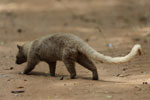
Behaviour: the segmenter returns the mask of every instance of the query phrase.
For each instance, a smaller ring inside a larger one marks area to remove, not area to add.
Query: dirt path
[[[138,2],[135,0],[76,0],[26,0],[1,0],[0,3],[0,100],[85,100],[150,100],[150,57],[150,42],[145,41],[145,36],[150,33],[150,25],[149,20],[150,12],[150,4],[149,0],[142,0]],[[54,32],[65,32],[72,33],[78,36],[88,42],[92,47],[101,52],[107,55],[114,56],[121,56],[127,54],[130,50],[134,44],[138,43],[142,44],[143,50],[143,56],[137,56],[133,61],[123,64],[102,64],[96,63],[99,75],[100,81],[95,81],[91,80],[91,72],[76,64],[77,74],[77,79],[73,80],[69,79],[69,74],[66,69],[62,62],[58,62],[57,66],[56,77],[49,76],[48,71],[48,65],[44,63],[40,63],[33,72],[29,75],[20,75],[19,72],[23,70],[26,64],[21,65],[19,66],[15,64],[15,56],[17,52],[16,45],[26,42],[45,35],[53,33]],[[10,93],[17,90],[24,91],[23,93]],[[60,80],[63,75],[64,79]],[[110,47],[108,46],[110,43]]]

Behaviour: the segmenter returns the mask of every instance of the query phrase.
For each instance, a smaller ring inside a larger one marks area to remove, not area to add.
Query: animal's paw
[[[72,74],[70,77],[70,79],[75,79],[76,75],[77,74]]]
[[[98,80],[100,78],[97,77],[93,77],[93,80]]]
[[[55,73],[50,73],[50,74],[53,78],[55,75]]]

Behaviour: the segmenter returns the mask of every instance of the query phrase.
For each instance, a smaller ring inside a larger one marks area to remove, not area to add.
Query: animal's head
[[[24,55],[23,51],[23,47],[18,45],[17,44],[18,52],[16,56],[16,64],[21,64],[27,61],[27,57]]]

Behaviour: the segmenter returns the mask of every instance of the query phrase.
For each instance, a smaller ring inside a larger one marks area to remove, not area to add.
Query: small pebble
[[[16,87],[19,88],[25,88],[22,86],[18,86],[20,87]]]
[[[66,84],[63,85],[66,86]]]
[[[17,32],[20,33],[22,32],[22,29],[18,29]]]
[[[108,47],[112,47],[113,46],[110,42],[108,45]]]
[[[129,68],[123,68],[123,71],[125,71]]]
[[[18,93],[22,93],[26,91],[22,90],[17,90],[15,91],[11,91],[11,93],[16,93],[14,94]]]
[[[148,84],[148,82],[143,82],[143,84]]]
[[[12,67],[10,67],[10,70],[15,69]]]
[[[110,99],[111,98],[113,97],[111,95],[107,95],[109,96],[105,96]]]
[[[86,42],[90,42],[89,41],[88,37],[87,39],[85,39]]]

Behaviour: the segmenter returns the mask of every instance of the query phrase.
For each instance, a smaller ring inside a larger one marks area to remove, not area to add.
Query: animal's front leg
[[[55,76],[56,64],[56,62],[50,62],[48,63],[49,65],[50,75],[53,76]]]
[[[23,72],[23,74],[27,74],[33,70],[38,62],[28,62],[27,66],[26,67]]]
[[[40,61],[38,57],[40,56],[38,56],[38,52],[34,47],[34,45],[32,45],[32,47],[28,55],[27,61],[27,65],[23,72],[23,74],[27,74],[33,70],[38,63]]]

